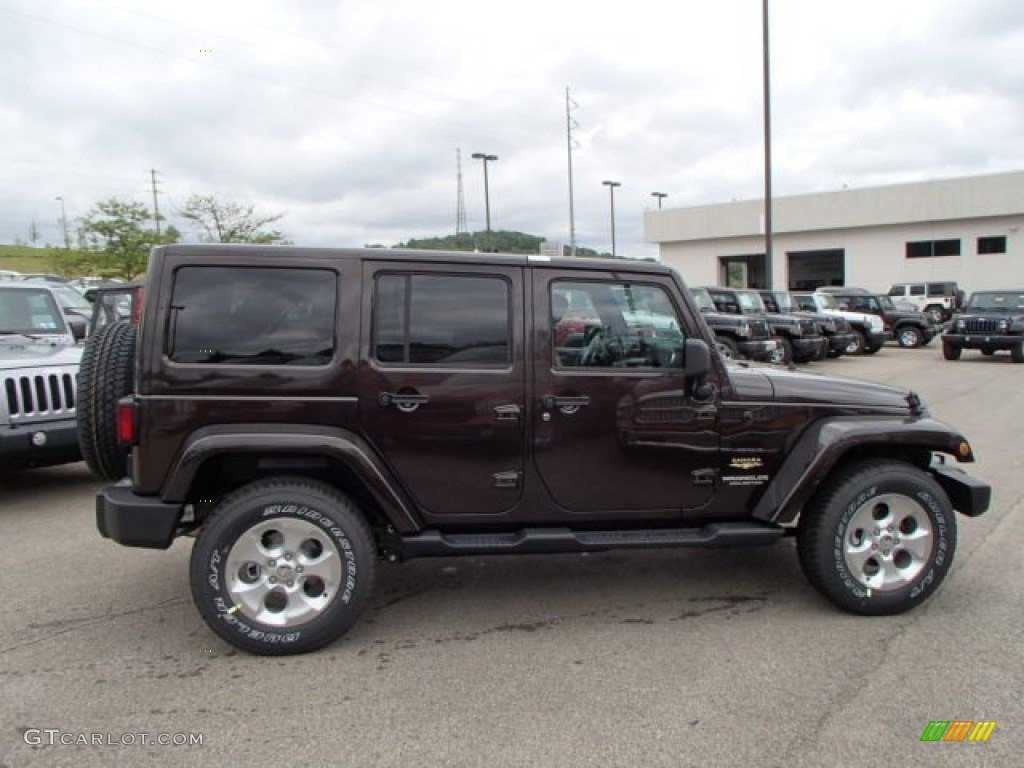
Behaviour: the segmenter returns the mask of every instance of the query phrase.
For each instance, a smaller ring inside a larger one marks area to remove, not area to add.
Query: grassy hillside
[[[0,269],[17,271],[23,273],[60,271],[53,262],[48,249],[16,245],[0,245]]]

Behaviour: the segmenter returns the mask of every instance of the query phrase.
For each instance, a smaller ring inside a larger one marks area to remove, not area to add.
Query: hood
[[[917,396],[908,390],[865,381],[797,371],[792,371],[771,365],[754,367],[730,367],[729,374],[739,400],[762,400],[770,398],[777,402],[787,403],[819,404],[825,406],[856,406],[879,409],[896,409],[909,413],[918,401]]]
[[[7,370],[34,367],[77,365],[82,355],[83,347],[79,345],[68,345],[54,344],[44,341],[33,341],[20,337],[0,340],[0,370]]]

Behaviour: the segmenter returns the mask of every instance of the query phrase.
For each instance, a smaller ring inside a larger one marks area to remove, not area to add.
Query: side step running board
[[[771,544],[783,536],[784,529],[775,525],[746,522],[722,522],[709,524],[699,528],[624,530],[612,531],[584,531],[565,528],[529,528],[507,533],[447,534],[432,530],[401,538],[401,556],[405,559],[421,557],[479,554],[523,554],[565,552],[597,552],[618,549],[640,549],[698,547],[740,547]]]

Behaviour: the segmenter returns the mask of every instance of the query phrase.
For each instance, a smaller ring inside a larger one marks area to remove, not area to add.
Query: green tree
[[[87,249],[92,254],[91,265],[93,271],[105,277],[118,277],[130,279],[142,273],[146,268],[150,249],[157,245],[177,242],[180,238],[179,230],[170,225],[159,235],[147,226],[153,221],[153,214],[141,203],[112,198],[96,204],[86,217],[81,220],[81,227]]]
[[[202,196],[193,194],[186,203],[180,215],[195,226],[201,241],[211,243],[291,244],[282,231],[263,229],[283,218],[284,213],[268,214],[258,214],[253,205],[244,206],[237,203],[217,199],[211,195]]]

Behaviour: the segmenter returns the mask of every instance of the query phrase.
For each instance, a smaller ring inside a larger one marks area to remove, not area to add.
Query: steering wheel
[[[605,329],[601,327],[596,327],[587,332],[584,341],[584,347],[579,359],[581,366],[610,366],[619,355],[616,347],[618,343],[615,339],[611,338]]]

